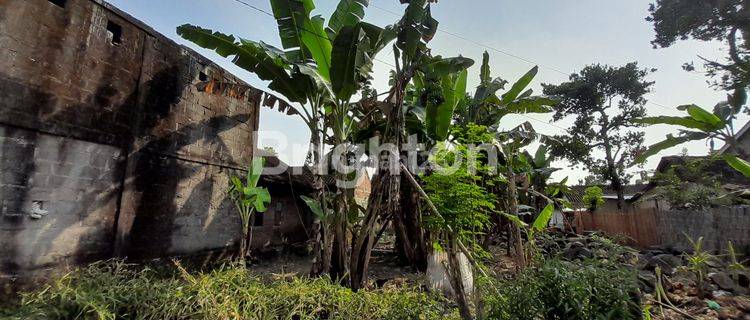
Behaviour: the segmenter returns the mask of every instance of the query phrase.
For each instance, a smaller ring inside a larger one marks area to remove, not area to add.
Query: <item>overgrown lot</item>
[[[372,288],[355,292],[348,288],[333,283],[327,278],[304,278],[293,276],[283,276],[273,280],[264,278],[236,265],[226,265],[211,271],[190,272],[178,265],[162,269],[124,263],[119,260],[98,263],[63,276],[39,291],[24,294],[20,305],[0,313],[9,319],[460,319],[458,311],[454,304],[439,293],[427,291],[422,283],[395,284],[387,283],[381,288]],[[484,281],[479,287],[482,293],[484,312],[489,319],[583,319],[598,318],[623,319],[634,318],[639,311],[638,305],[629,296],[635,285],[635,276],[626,269],[612,267],[593,261],[569,262],[551,258],[534,268],[529,268],[519,277],[494,282],[493,287]]]

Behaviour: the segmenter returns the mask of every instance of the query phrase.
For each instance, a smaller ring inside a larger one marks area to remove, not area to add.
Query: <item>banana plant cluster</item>
[[[186,24],[177,28],[177,33],[184,38],[204,48],[210,49],[224,57],[232,57],[232,62],[242,68],[255,74],[262,80],[269,81],[268,87],[281,94],[291,102],[299,103],[302,107],[299,113],[308,125],[320,134],[325,135],[327,131],[314,123],[326,117],[337,138],[344,138],[351,129],[351,122],[348,118],[349,100],[369,80],[375,55],[397,36],[393,26],[383,28],[361,21],[369,0],[342,0],[325,26],[325,19],[319,15],[310,16],[315,7],[313,0],[270,0],[271,5],[278,27],[282,48],[278,48],[260,41],[253,41]]]
[[[499,96],[498,91],[503,90],[508,82],[500,78],[490,78],[489,53],[484,52],[480,72],[480,82],[472,97],[467,92],[467,69],[473,65],[474,61],[468,58],[460,57],[443,58],[439,56],[433,57],[422,64],[416,73],[409,89],[410,93],[406,99],[408,111],[423,123],[423,128],[414,128],[416,133],[424,133],[436,142],[448,139],[451,126],[465,126],[470,123],[486,126],[496,130],[504,116],[509,114],[528,113],[547,113],[552,111],[551,106],[559,101],[554,97],[542,95],[533,95],[534,91],[528,87],[538,73],[538,67],[533,68],[512,84],[511,88]]]
[[[390,43],[395,40],[394,49],[399,77],[403,83],[408,83],[414,70],[408,66],[418,65],[430,56],[426,45],[436,33],[438,23],[431,15],[429,1],[425,0],[401,1],[407,4],[404,15],[399,21],[384,28],[362,21],[369,0],[341,0],[328,21],[318,15],[312,16],[314,5],[313,0],[270,0],[280,37],[281,49],[260,41],[248,40],[192,25],[178,26],[177,33],[184,38],[204,48],[210,49],[224,57],[231,57],[233,63],[267,81],[270,89],[281,94],[290,102],[299,104],[299,108],[291,108],[288,114],[299,114],[311,130],[311,145],[319,146],[325,143],[336,145],[347,145],[352,142],[353,134],[361,129],[357,124],[368,117],[373,118],[373,111],[380,111],[380,120],[387,122],[394,114],[385,103],[366,104],[368,95],[363,94],[360,101],[356,101],[357,91],[368,91],[374,57]],[[340,189],[332,211],[327,208],[328,202],[322,192],[317,197],[320,217],[329,220],[327,228],[335,228],[334,232],[326,229],[325,235],[336,234],[341,241],[346,242],[346,223],[351,223],[345,218],[332,219],[332,215],[346,217],[350,215],[346,192]],[[395,85],[385,102],[396,105],[401,87]],[[340,243],[337,250],[341,255],[345,255],[344,243]],[[320,157],[312,161],[316,165],[322,162]],[[333,257],[343,263],[345,257]]]
[[[513,129],[500,132],[498,129],[503,118],[508,114],[529,113],[546,113],[552,111],[552,106],[559,101],[554,97],[533,95],[533,90],[528,88],[539,70],[535,67],[525,74],[501,95],[498,91],[503,90],[508,82],[499,78],[494,79],[490,76],[489,55],[485,51],[480,69],[480,83],[471,97],[466,92],[466,72],[461,69],[470,67],[469,62],[460,57],[438,63],[428,64],[420,70],[425,74],[419,74],[414,78],[410,104],[411,109],[416,115],[423,114],[425,132],[437,141],[449,139],[456,144],[465,143],[460,136],[450,137],[448,128],[489,128],[491,141],[482,141],[492,143],[502,156],[503,162],[500,178],[507,184],[507,212],[518,220],[519,199],[515,180],[521,176],[529,177],[536,174],[548,177],[552,173],[546,171],[550,161],[547,157],[538,156],[540,168],[534,168],[521,150],[534,141],[544,140],[547,138],[537,133],[529,122],[522,123]],[[516,249],[520,256],[524,256],[520,226],[515,229]],[[539,222],[545,220],[544,227],[549,220],[549,211],[546,207],[542,212]],[[519,257],[518,265],[524,265],[523,257]],[[540,194],[544,192],[543,187]]]
[[[747,99],[746,92],[742,90],[737,90],[732,94],[728,95],[727,101],[721,102],[714,107],[712,113],[694,104],[678,106],[678,110],[686,112],[686,116],[679,117],[675,116],[669,116],[647,117],[636,119],[635,123],[651,125],[665,124],[681,127],[678,135],[668,134],[665,140],[652,145],[644,152],[637,156],[636,163],[642,163],[648,158],[663,150],[676,146],[689,141],[712,139],[718,139],[731,146],[736,146],[732,122],[745,104]],[[732,154],[725,154],[721,157],[731,166],[745,176],[750,178],[750,163]]]
[[[392,28],[381,28],[362,21],[367,0],[342,0],[337,7],[327,25],[321,15],[310,16],[315,6],[313,0],[271,0],[270,2],[277,24],[282,48],[278,48],[260,41],[247,40],[196,26],[184,25],[177,28],[177,33],[184,38],[204,48],[213,50],[222,57],[232,57],[233,63],[267,81],[270,89],[281,94],[289,101],[301,106],[291,114],[299,114],[311,131],[311,148],[310,157],[315,166],[322,164],[322,145],[324,141],[342,142],[346,140],[352,126],[349,110],[352,106],[349,102],[355,92],[368,80],[375,54],[396,36]],[[314,263],[315,273],[329,271],[333,243],[331,229],[335,219],[342,223],[346,219],[336,219],[336,215],[326,217],[326,221],[316,221],[313,230],[316,241],[316,260],[326,260]],[[322,180],[318,175],[315,184],[322,188]],[[323,193],[319,191],[318,198],[324,198]],[[347,212],[340,212],[339,216],[346,216]],[[321,233],[327,238],[322,240]],[[345,237],[339,233],[338,238]]]

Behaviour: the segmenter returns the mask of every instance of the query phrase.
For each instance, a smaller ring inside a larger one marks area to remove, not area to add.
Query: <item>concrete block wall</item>
[[[750,255],[750,207],[726,207],[724,208],[713,208],[701,211],[668,210],[660,212],[659,221],[660,226],[664,231],[662,235],[662,245],[680,250],[691,250],[692,247],[687,237],[697,241],[699,237],[703,237],[703,249],[713,252],[725,254],[728,247],[728,241],[732,241],[733,245],[737,251]]]
[[[135,105],[143,52],[143,41],[147,34],[123,18],[88,0],[67,0],[64,9],[46,0],[9,0],[0,3],[0,49],[3,57],[0,61],[0,97],[2,104],[1,122],[58,135],[74,137],[79,139],[104,144],[123,146],[127,145],[138,110]],[[116,46],[108,38],[108,26],[119,25],[122,31],[122,43]]]
[[[254,89],[241,99],[208,94],[197,90],[195,84],[204,78],[243,83],[235,77],[196,53],[173,42],[138,21],[101,0],[66,0],[62,6],[47,0],[0,0],[0,105],[0,282],[47,270],[115,256],[143,259],[226,250],[235,246],[239,238],[238,219],[225,192],[231,175],[241,173],[252,157],[255,144],[253,133],[258,125],[258,109],[265,94]],[[274,234],[283,224],[257,229],[258,234]],[[285,230],[296,233],[301,226],[289,225]],[[261,237],[253,245],[260,248],[267,241]],[[34,212],[46,212],[38,218]]]
[[[120,150],[115,147],[39,133],[34,131],[0,126],[0,157],[3,167],[3,177],[0,183],[0,197],[2,201],[0,231],[0,248],[3,254],[0,258],[3,273],[10,274],[41,267],[72,264],[77,262],[106,257],[111,248],[118,199],[120,191],[119,185],[122,175]],[[36,213],[40,216],[32,217],[31,213]]]

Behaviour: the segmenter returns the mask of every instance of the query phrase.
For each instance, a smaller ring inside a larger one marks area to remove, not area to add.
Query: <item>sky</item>
[[[433,54],[448,56],[462,55],[478,61],[469,71],[469,89],[478,85],[479,64],[484,50],[489,51],[492,76],[514,81],[535,65],[539,66],[539,72],[531,87],[540,94],[542,83],[556,84],[567,80],[569,74],[580,70],[587,65],[597,63],[619,66],[636,60],[641,67],[658,69],[646,79],[654,82],[646,107],[649,115],[682,115],[675,106],[694,103],[710,110],[716,103],[726,98],[726,94],[710,88],[704,75],[696,72],[690,73],[682,70],[682,63],[693,61],[700,67],[699,56],[720,60],[726,53],[719,42],[682,41],[666,49],[653,49],[650,43],[654,36],[652,25],[645,20],[650,0],[443,0],[432,7],[432,14],[440,23],[438,33],[430,44]],[[134,16],[168,37],[197,51],[259,89],[267,89],[266,83],[211,51],[200,48],[176,35],[175,27],[187,23],[253,40],[259,40],[280,47],[275,20],[265,13],[233,0],[108,0],[114,5]],[[260,147],[273,146],[283,161],[297,166],[304,161],[304,150],[292,150],[291,144],[306,145],[310,134],[302,120],[263,108],[260,117]],[[509,128],[529,120],[537,131],[546,134],[559,134],[572,123],[573,118],[550,124],[551,115],[511,115],[503,119],[502,127]],[[405,6],[394,0],[371,0],[365,16],[365,21],[382,26],[395,22]],[[655,168],[661,156],[679,154],[685,147],[689,155],[704,155],[709,151],[706,142],[693,142],[666,150],[653,157],[641,168],[632,168],[631,172]],[[553,175],[554,180],[569,176],[569,181],[576,183],[588,174],[584,168],[575,167],[564,161],[557,161],[553,166],[561,169]],[[645,128],[646,145],[663,140],[666,134],[677,132],[677,128],[662,125]],[[387,90],[387,76],[391,66],[376,60],[374,86],[380,92]],[[317,0],[314,13],[328,17],[338,2],[334,0]],[[270,3],[265,0],[240,0],[263,11],[271,12]],[[392,64],[393,54],[385,49],[377,58]],[[290,138],[285,142],[269,139],[278,131]],[[741,116],[737,128],[744,124],[748,117]]]

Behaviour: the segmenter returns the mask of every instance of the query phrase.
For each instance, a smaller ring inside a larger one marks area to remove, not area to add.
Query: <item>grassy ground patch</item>
[[[180,272],[175,275],[165,275],[152,269],[129,265],[119,262],[105,262],[95,264],[62,277],[42,290],[24,295],[22,304],[18,308],[5,311],[5,316],[11,319],[301,319],[419,319],[458,318],[454,311],[442,297],[412,288],[395,288],[353,292],[324,278],[316,279],[293,278],[271,282],[265,281],[241,268],[226,266],[212,271],[195,273]]]

